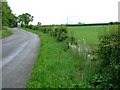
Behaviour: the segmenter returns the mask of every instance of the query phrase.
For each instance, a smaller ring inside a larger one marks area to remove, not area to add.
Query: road
[[[27,82],[33,67],[35,60],[37,56],[40,40],[38,36],[32,33],[16,28],[13,29],[14,33],[14,34],[9,37],[2,40],[2,62],[1,61],[0,63],[2,63],[2,67],[1,66],[0,68],[2,68],[2,84],[2,88],[25,88],[25,86]]]

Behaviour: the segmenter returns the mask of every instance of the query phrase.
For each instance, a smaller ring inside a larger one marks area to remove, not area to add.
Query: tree
[[[0,2],[0,31],[2,28],[2,2]]]
[[[2,26],[15,27],[17,26],[17,21],[16,17],[12,12],[12,11],[8,5],[8,3],[7,2],[3,2],[2,5]]]
[[[41,26],[41,22],[38,22],[37,26]]]
[[[30,13],[24,13],[26,14],[22,13],[24,14],[18,16],[18,22],[22,25],[28,25],[30,21],[31,22],[32,22],[34,17],[29,14]]]
[[[80,25],[85,23],[79,22],[77,23]]]
[[[115,23],[113,22],[109,22],[110,25],[113,25]]]

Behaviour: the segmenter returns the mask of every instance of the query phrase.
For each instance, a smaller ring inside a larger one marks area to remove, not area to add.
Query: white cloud
[[[91,23],[104,22],[117,21],[118,19],[118,1],[120,0],[30,0],[7,0],[8,2],[8,3],[13,11],[13,13],[17,15],[28,12],[29,13],[34,16],[34,20],[33,24],[37,24],[38,20],[39,21],[43,24],[58,24],[67,23],[67,17],[68,19],[68,23],[78,23],[80,20],[80,22]]]

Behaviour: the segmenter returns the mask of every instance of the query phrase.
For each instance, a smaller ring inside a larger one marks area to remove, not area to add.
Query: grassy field
[[[110,25],[108,26],[104,25],[106,26],[82,26],[68,27],[68,32],[69,36],[71,36],[76,37],[74,38],[78,41],[82,41],[83,38],[85,40],[87,44],[91,45],[95,45],[99,43],[99,39],[98,38],[99,34],[100,34],[109,27],[113,27],[115,25],[111,26]]]
[[[0,39],[3,38],[5,38],[13,34],[13,33],[12,29],[6,26],[3,26],[2,30],[0,30]]]
[[[38,56],[34,66],[33,70],[26,87],[29,88],[45,88],[43,87],[49,88],[47,87],[54,88],[58,88],[58,87],[62,88],[66,88],[71,87],[71,88],[78,87],[88,87],[87,82],[86,82],[91,76],[94,71],[96,66],[95,62],[85,60],[83,57],[79,56],[75,53],[70,50],[70,49],[66,51],[64,50],[66,46],[66,43],[55,42],[57,41],[52,37],[51,37],[47,34],[43,34],[42,32],[35,30],[27,30],[34,33],[35,33],[39,35],[41,39],[41,45],[40,47]]]

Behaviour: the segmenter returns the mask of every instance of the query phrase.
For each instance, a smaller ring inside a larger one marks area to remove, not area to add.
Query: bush
[[[38,30],[38,26],[30,25],[26,25],[23,27],[35,30]]]
[[[26,25],[25,28],[27,28],[32,29],[33,25]]]
[[[38,30],[38,26],[32,26],[33,31],[34,30]]]
[[[65,40],[66,40],[67,36],[68,38],[67,33],[67,28],[63,26],[62,26],[55,28],[54,32],[54,36],[58,38],[56,39],[61,42]]]
[[[111,29],[113,30],[110,30],[104,34],[100,36],[99,41],[100,39],[99,49],[98,47],[97,55],[100,61],[101,62],[99,71],[96,73],[94,77],[93,76],[90,82],[90,84],[94,85],[95,87],[110,88],[120,88],[120,32],[118,28],[119,27],[115,27],[113,28]]]
[[[57,40],[58,41],[62,42],[62,41],[66,40],[67,36],[67,28],[63,26],[56,27],[50,26],[46,26],[44,27],[40,27],[42,28],[38,29],[44,33],[47,33],[51,36],[55,37]]]

